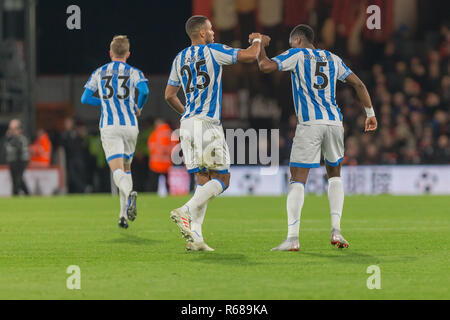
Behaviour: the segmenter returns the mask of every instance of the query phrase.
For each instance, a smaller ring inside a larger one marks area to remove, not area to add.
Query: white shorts
[[[105,154],[107,162],[111,160],[119,158],[123,158],[125,163],[131,163],[135,150],[138,135],[139,131],[137,127],[112,127],[100,130],[102,144]]]
[[[184,162],[189,173],[204,172],[208,170],[216,171],[221,174],[225,174],[229,172],[230,166],[230,158],[228,146],[225,140],[225,136],[222,126],[214,124],[210,121],[196,118],[189,118],[181,121],[180,130],[180,134],[181,148],[183,152]]]
[[[322,152],[326,164],[333,167],[337,166],[342,162],[344,155],[344,130],[343,126],[323,125],[307,125],[299,124],[297,126],[291,152],[290,165],[292,167],[309,168],[316,168],[320,166],[321,154]]]

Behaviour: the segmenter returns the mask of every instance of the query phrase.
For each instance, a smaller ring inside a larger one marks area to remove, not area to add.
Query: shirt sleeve
[[[134,83],[137,88],[137,85],[142,82],[148,82],[148,79],[144,76],[143,72],[137,69],[133,69],[132,76],[131,74]]]
[[[169,85],[177,87],[181,86],[181,84],[177,70],[177,67],[176,67],[178,60],[179,56],[177,56],[174,60],[172,64],[172,66],[169,77],[168,84]]]
[[[342,59],[336,56],[338,58],[336,59],[337,63],[336,69],[337,71],[337,79],[341,81],[341,82],[345,82],[345,80],[349,75],[353,73],[351,69],[346,66]]]
[[[137,103],[137,107],[139,110],[143,110],[142,109],[148,99],[149,91],[147,84],[145,82],[141,81],[138,85],[137,87],[139,91],[139,95]]]
[[[283,71],[293,71],[295,68],[297,64],[299,58],[299,54],[298,54],[301,50],[292,48],[277,56],[271,59],[274,61],[278,64],[278,70]]]
[[[86,83],[84,87],[85,88],[90,90],[94,92],[98,90],[98,89],[99,69],[97,69],[90,77]]]
[[[208,45],[212,55],[219,65],[228,65],[235,64],[237,63],[238,53],[240,49],[230,47],[222,44],[213,43]]]

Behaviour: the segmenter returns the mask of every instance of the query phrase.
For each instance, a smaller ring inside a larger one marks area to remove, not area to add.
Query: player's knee
[[[300,182],[304,184],[306,184],[309,172],[309,168],[304,168],[292,167],[290,168],[291,176],[291,181]]]
[[[206,172],[199,172],[196,174],[197,178],[197,182],[199,185],[203,185],[209,181],[210,179],[209,174]]]
[[[225,174],[222,181],[224,182],[226,188],[225,188],[226,190],[229,186],[230,182],[230,173],[226,174]]]
[[[118,169],[124,170],[124,166],[123,159],[116,158],[118,159],[113,159],[108,162],[108,164],[112,172],[113,172]]]
[[[335,166],[335,167],[327,165],[326,164],[327,174],[328,178],[339,177],[340,177],[341,165]]]
[[[219,174],[219,173],[214,172],[212,173],[211,174],[211,178],[214,179],[214,178],[220,180],[225,191],[229,186],[230,180],[230,173],[223,174]]]

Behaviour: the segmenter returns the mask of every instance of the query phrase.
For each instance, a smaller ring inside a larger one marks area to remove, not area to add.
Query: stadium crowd
[[[317,47],[330,50],[343,58],[346,63],[364,81],[370,92],[379,122],[379,130],[374,134],[363,134],[365,115],[352,88],[345,85],[338,85],[337,100],[343,112],[346,137],[346,155],[344,163],[348,165],[369,164],[446,164],[450,162],[449,123],[450,91],[450,34],[448,21],[441,25],[429,18],[438,15],[440,8],[428,3],[419,3],[418,9],[432,14],[419,16],[415,30],[403,23],[395,28],[394,1],[309,0],[305,1],[276,0],[272,1],[246,1],[220,0],[211,2],[215,25],[219,28],[219,41],[232,46],[241,45],[245,39],[239,37],[255,29],[270,35],[273,39],[267,54],[273,56],[282,52],[289,47],[287,41],[290,30],[295,24],[304,23],[314,26],[317,36]],[[256,112],[251,111],[250,127],[267,126],[267,121],[258,122],[265,110],[275,105],[279,112],[269,112],[266,117],[273,128],[281,127],[280,155],[283,164],[288,164],[290,147],[295,132],[296,120],[292,103],[289,73],[262,76],[254,66],[238,67],[224,73],[224,92],[236,91],[236,86],[249,88],[249,106],[255,106]],[[366,9],[369,4],[379,5],[382,9],[382,29],[369,32],[366,26]],[[199,13],[208,11],[206,3],[199,4]],[[222,10],[233,2],[236,10]]]

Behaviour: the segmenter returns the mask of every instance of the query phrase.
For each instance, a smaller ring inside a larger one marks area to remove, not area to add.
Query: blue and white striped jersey
[[[135,113],[136,104],[135,99],[135,90],[139,82],[147,81],[141,71],[123,62],[113,61],[96,70],[91,76],[84,87],[93,91],[98,91],[101,102],[101,109],[100,128],[112,127],[137,126],[137,119]]]
[[[325,50],[292,48],[272,59],[278,64],[278,69],[282,71],[291,71],[293,97],[295,108],[299,123],[306,124],[317,124],[342,125],[342,115],[335,98],[337,80],[344,81],[352,72],[343,62],[341,58]]]
[[[184,91],[186,100],[185,111],[182,116],[181,120],[194,117],[212,120],[215,124],[220,124],[221,120],[222,84],[222,65],[229,65],[237,63],[238,50],[221,44],[212,43],[207,45],[198,45],[189,47],[180,52],[174,60],[168,82],[169,85],[176,86],[182,86]]]

